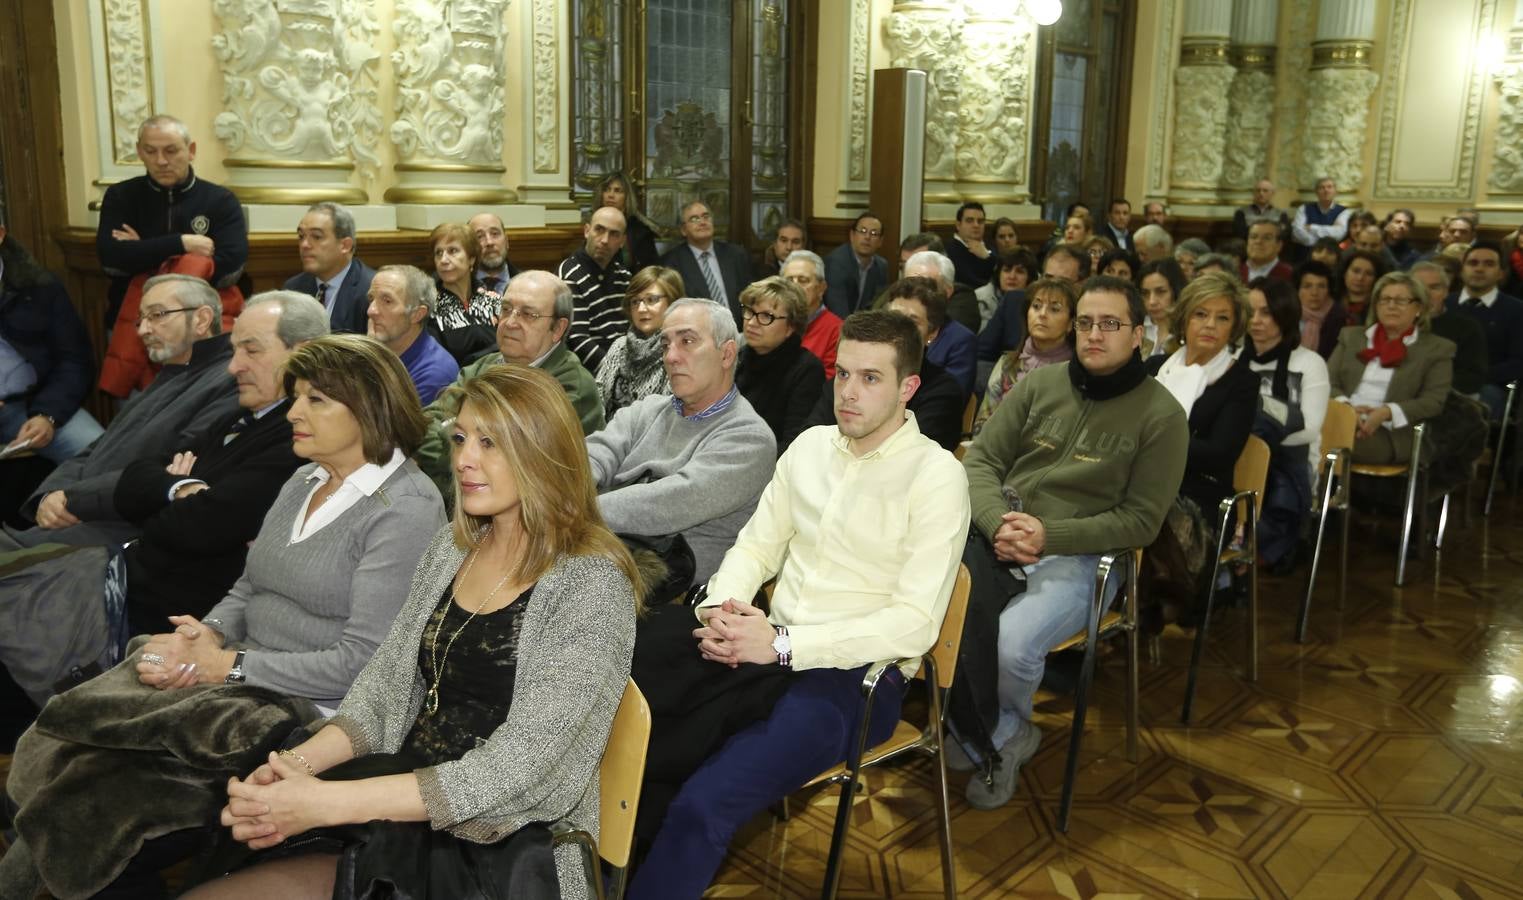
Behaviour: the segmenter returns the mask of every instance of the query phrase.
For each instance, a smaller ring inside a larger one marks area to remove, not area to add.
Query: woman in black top
[[[429,332],[462,367],[497,349],[496,324],[501,302],[501,296],[487,290],[474,275],[479,256],[479,246],[471,229],[461,223],[443,223],[433,230],[430,240],[438,298],[426,321]]]
[[[808,323],[807,300],[799,287],[781,277],[773,276],[751,284],[740,294],[746,345],[739,355],[736,384],[740,391],[773,430],[779,456],[797,435],[808,426],[809,412],[820,397],[825,380],[823,363],[801,345],[801,336]]]
[[[598,207],[609,207],[619,210],[626,218],[626,240],[617,257],[632,273],[659,263],[660,257],[656,243],[656,226],[638,210],[634,189],[622,172],[614,172],[604,177],[598,186]]]

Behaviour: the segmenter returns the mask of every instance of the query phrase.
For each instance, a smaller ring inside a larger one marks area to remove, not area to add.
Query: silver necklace
[[[426,713],[431,716],[437,713],[439,702],[439,694],[443,671],[447,662],[447,658],[456,640],[465,629],[495,596],[507,582],[512,573],[509,571],[497,584],[448,640],[442,658],[437,649],[439,632],[442,631],[447,612],[433,633],[430,648],[433,679],[433,683],[426,695],[425,706]],[[462,585],[466,582],[476,560],[480,556],[481,545],[478,545],[466,563],[460,579]],[[490,535],[491,524],[484,529],[483,544]]]

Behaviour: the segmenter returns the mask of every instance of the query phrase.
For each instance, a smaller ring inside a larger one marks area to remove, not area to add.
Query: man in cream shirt
[[[920,657],[937,639],[964,547],[970,516],[966,477],[952,455],[921,434],[906,404],[915,391],[924,347],[919,332],[909,318],[892,311],[860,311],[843,322],[833,389],[837,425],[806,430],[784,453],[752,516],[708,583],[708,598],[699,606],[698,651],[706,658],[730,665],[779,665],[793,669],[788,686],[767,718],[737,733],[682,785],[629,892],[632,898],[700,898],[718,868],[735,831],[753,815],[844,758],[862,709],[860,685],[866,667],[877,660]],[[915,669],[914,663],[887,672],[874,697],[869,743],[886,740],[898,719],[905,681]],[[770,618],[748,602],[764,582],[776,576]]]

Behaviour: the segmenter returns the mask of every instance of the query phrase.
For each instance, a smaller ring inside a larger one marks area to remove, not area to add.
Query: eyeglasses
[[[637,296],[631,299],[631,308],[647,307],[653,309],[659,307],[668,302],[668,298],[664,294],[655,293]]]
[[[707,212],[704,213],[691,215],[686,218],[686,221],[691,224],[697,224],[703,222],[712,220],[712,214]]]
[[[540,314],[526,307],[517,307],[505,303],[501,308],[500,319],[504,321],[509,321],[516,317],[520,319],[526,324],[531,325],[543,318],[551,318],[549,314]]]
[[[872,238],[878,238],[882,236],[882,230],[876,229],[870,229],[859,226],[853,229],[857,234]]]
[[[1386,296],[1376,300],[1376,305],[1389,308],[1398,308],[1410,304],[1416,304],[1422,302],[1414,298]]]
[[[1133,324],[1114,318],[1093,319],[1089,317],[1079,317],[1074,322],[1073,329],[1078,334],[1087,336],[1096,326],[1103,332],[1111,333],[1119,331],[1122,327]]]
[[[140,326],[146,320],[156,324],[167,316],[177,312],[192,312],[199,307],[183,308],[154,309],[140,314],[136,317],[136,325]]]
[[[782,317],[775,314],[763,311],[759,311],[749,306],[742,307],[742,318],[747,321],[754,319],[762,326],[769,326]]]

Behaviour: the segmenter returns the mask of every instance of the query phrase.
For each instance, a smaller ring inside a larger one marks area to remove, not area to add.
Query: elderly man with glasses
[[[856,217],[848,234],[848,241],[834,249],[825,259],[826,307],[838,317],[843,318],[860,308],[867,308],[887,280],[887,261],[876,253],[882,244],[883,226],[881,218],[873,211],[865,211]]]
[[[1099,555],[1109,550],[1149,545],[1156,537],[1181,483],[1190,436],[1184,410],[1163,386],[1146,375],[1139,351],[1143,334],[1144,307],[1137,289],[1128,281],[1099,275],[1085,283],[1074,324],[1075,351],[1070,363],[1036,369],[1014,386],[984,427],[965,458],[974,528],[965,557],[974,581],[965,640],[958,681],[973,681],[974,702],[957,705],[953,726],[964,753],[951,746],[948,763],[966,770],[981,762],[985,772],[969,781],[968,802],[980,809],[1000,808],[1013,796],[1019,770],[1040,745],[1041,731],[1032,721],[1032,705],[1050,647],[1085,626]],[[1024,591],[1015,573],[1023,569]]]
[[[565,389],[586,435],[601,429],[605,425],[603,406],[593,377],[564,343],[574,315],[573,294],[570,286],[549,272],[529,269],[511,279],[504,294],[496,326],[499,352],[484,356],[462,369],[456,384],[461,384],[494,365],[515,364],[540,368],[557,379]],[[450,437],[460,402],[446,391],[424,409],[430,423],[429,431],[415,457],[420,468],[433,480],[448,504],[453,496],[453,480],[450,464]]]
[[[682,277],[688,296],[711,299],[727,307],[735,321],[740,321],[741,311],[739,301],[740,292],[754,280],[751,259],[742,247],[715,238],[715,218],[707,203],[693,200],[682,208],[678,226],[684,241],[668,250],[661,256],[661,265],[676,269]]]
[[[22,512],[36,521],[36,527],[7,533],[0,541],[0,550],[42,544],[119,544],[136,537],[137,529],[116,512],[112,497],[124,469],[138,459],[166,456],[198,442],[209,430],[228,418],[238,407],[236,384],[226,368],[234,353],[228,335],[221,332],[221,305],[217,292],[202,279],[183,275],[160,275],[146,281],[136,327],[151,360],[163,368],[150,386],[127,402],[102,435],[82,451],[56,468],[22,506]]]

